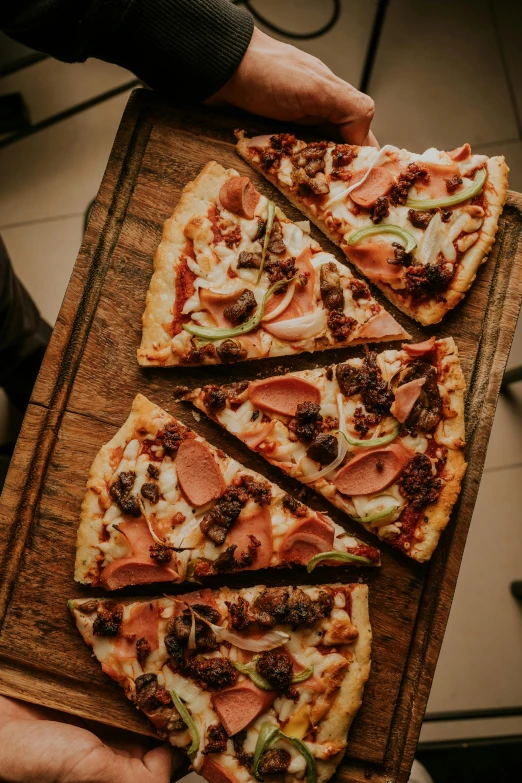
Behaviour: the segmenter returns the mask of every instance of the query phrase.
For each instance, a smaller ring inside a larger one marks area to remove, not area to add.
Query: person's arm
[[[250,13],[226,0],[2,0],[0,7],[0,29],[28,46],[48,53],[59,59],[71,62],[93,57],[115,63],[132,71],[149,86],[182,101],[200,102],[209,98],[211,103],[223,102],[275,119],[325,125],[330,133],[334,127],[345,141],[356,144],[376,144],[369,129],[374,111],[373,101],[334,74],[318,59],[294,47],[271,38],[255,28]]]

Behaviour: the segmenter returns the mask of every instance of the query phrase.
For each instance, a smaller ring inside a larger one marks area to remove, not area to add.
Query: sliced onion
[[[195,613],[190,604],[188,607],[191,613],[192,619],[190,632],[188,640],[188,650],[194,650],[197,648],[196,641],[196,618]]]
[[[374,167],[382,162],[382,158],[390,151],[397,151],[396,147],[392,145],[384,145],[379,152],[362,178],[358,181],[336,195],[329,199],[323,207],[323,210],[329,207],[333,203],[343,198],[348,195],[354,190],[363,184]]]
[[[270,142],[271,135],[260,135],[249,139],[245,139],[247,148],[254,147],[261,147],[268,146]]]
[[[328,465],[320,470],[301,478],[301,482],[309,483],[329,474],[339,466],[343,461],[348,450],[348,443],[344,436],[346,435],[346,425],[344,413],[344,407],[342,394],[337,394],[337,404],[339,416],[339,429],[337,433],[338,449],[337,457]]]
[[[165,540],[158,537],[153,529],[150,521],[147,516],[143,502],[138,495],[138,503],[142,514],[147,524],[150,533],[154,541],[160,545],[165,546]]]
[[[191,610],[194,614],[212,630],[219,642],[227,641],[240,649],[256,652],[261,652],[271,650],[284,644],[291,639],[289,635],[283,632],[277,631],[269,631],[263,634],[262,638],[246,638],[240,634],[212,623],[197,613]]]
[[[434,251],[437,247],[437,243],[440,227],[442,224],[440,213],[439,212],[433,216],[426,230],[418,255],[418,260],[424,265],[425,265],[431,262]]]
[[[277,323],[269,323],[264,326],[265,330],[277,338],[284,340],[293,341],[305,340],[318,335],[326,329],[326,311],[323,309],[318,309],[314,312],[308,313],[295,319],[291,319]]]
[[[293,297],[294,292],[295,288],[295,280],[288,286],[288,290],[277,307],[273,311],[266,315],[262,319],[262,323],[264,323],[272,320],[279,316],[288,306]]]

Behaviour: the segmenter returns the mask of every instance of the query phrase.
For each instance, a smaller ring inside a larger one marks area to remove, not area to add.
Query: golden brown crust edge
[[[391,286],[375,281],[369,281],[385,294],[389,301],[402,312],[424,325],[432,325],[440,322],[446,313],[452,309],[462,300],[474,281],[479,267],[487,260],[487,256],[493,244],[498,227],[498,222],[507,194],[509,169],[506,164],[502,156],[488,159],[488,169],[489,175],[486,187],[490,212],[485,220],[478,240],[461,258],[457,274],[445,296],[446,302],[427,302],[413,309]],[[253,168],[257,170],[269,181],[301,212],[335,244],[344,251],[343,243],[337,234],[333,231],[287,188],[280,183],[277,177],[269,174],[260,166],[256,165],[250,158],[245,137],[241,136],[236,146],[238,154]]]

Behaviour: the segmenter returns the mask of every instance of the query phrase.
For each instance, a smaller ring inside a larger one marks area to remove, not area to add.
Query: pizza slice
[[[464,297],[493,244],[508,187],[508,168],[503,158],[472,154],[469,143],[448,153],[429,148],[422,156],[387,144],[382,150],[323,141],[308,144],[291,134],[266,135],[248,139],[242,131],[237,131],[239,154],[278,188],[299,209],[342,249],[353,265],[379,287],[393,304],[423,324],[435,324]]]
[[[309,570],[322,563],[368,565],[379,565],[380,551],[359,541],[325,515],[314,511],[253,471],[247,469],[139,394],[135,399],[128,419],[110,442],[102,447],[91,468],[78,531],[75,579],[81,583],[113,590],[129,585],[169,582],[198,581],[213,574],[297,564],[308,565]]]
[[[69,600],[69,608],[85,642],[92,648],[104,671],[123,687],[128,698],[149,718],[161,738],[187,751],[195,770],[212,783],[242,783],[284,774],[287,781],[306,779],[307,783],[323,783],[330,778],[344,755],[349,727],[360,705],[370,668],[371,630],[368,613],[368,587],[362,584],[335,584],[318,587],[256,587],[235,591],[223,587],[220,591],[203,590],[185,595],[119,603],[103,599]]]
[[[464,380],[453,338],[437,340],[433,337],[423,343],[402,345],[402,350],[388,350],[378,354],[369,351],[364,358],[352,358],[340,364],[243,383],[241,395],[235,386],[207,387],[185,394],[186,398],[229,431],[286,473],[313,488],[367,529],[416,560],[423,561],[431,557],[457,498],[466,466],[464,455]]]
[[[145,366],[191,365],[224,363],[353,345],[364,342],[404,339],[408,334],[371,295],[365,283],[353,277],[348,269],[309,236],[309,223],[295,224],[254,188],[249,179],[210,161],[194,181],[186,186],[172,217],[166,221],[162,239],[155,256],[155,268],[147,296],[141,346],[138,350],[138,362]]]

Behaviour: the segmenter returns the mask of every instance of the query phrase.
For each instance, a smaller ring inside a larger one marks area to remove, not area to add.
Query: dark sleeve
[[[149,86],[167,93],[181,100],[201,101],[215,92],[226,82],[239,64],[249,44],[253,31],[253,19],[247,11],[234,5],[228,0],[0,0],[0,29],[23,44],[68,62],[78,62],[93,57],[117,64],[130,70]]]

